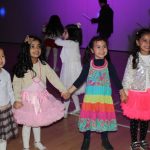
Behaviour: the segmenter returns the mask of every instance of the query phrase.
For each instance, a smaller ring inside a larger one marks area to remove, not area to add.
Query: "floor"
[[[77,126],[78,116],[74,116],[70,115],[67,119],[63,119],[58,122],[51,125],[52,126],[44,127],[42,129],[42,141],[45,146],[46,146],[48,150],[80,150],[81,145],[83,136],[78,130]],[[109,138],[110,136],[110,140],[113,145],[115,150],[129,150],[130,141],[129,128],[129,120],[125,117],[122,114],[122,112],[120,106],[119,94],[117,89],[116,88],[114,83],[112,83],[114,105],[115,105],[116,112],[118,124],[118,131],[116,132],[110,133]],[[0,44],[0,47],[3,47],[5,50],[6,60],[6,64],[5,68],[12,74],[13,70],[13,67],[16,62],[17,57],[19,50],[19,46],[16,44],[10,44],[12,45],[4,44]],[[113,63],[114,64],[120,79],[121,81],[123,76],[124,70],[128,56],[128,52],[114,51],[110,51],[111,58]],[[6,150],[22,150],[21,128],[23,127],[19,126],[19,137],[8,142],[8,149]],[[95,133],[93,133],[91,139],[90,150],[102,150],[101,146],[101,142],[99,134]],[[53,95],[59,99],[60,99],[60,95],[58,91],[53,87],[49,84],[48,85],[48,89]],[[31,133],[31,143],[30,141],[31,149],[29,150],[35,150],[35,149],[33,145],[33,136]],[[51,57],[52,57],[52,53],[51,52],[48,62],[51,66],[53,65]],[[58,56],[58,69],[59,67],[58,76],[61,66],[60,58]],[[147,140],[150,139],[150,127],[149,129],[147,139]],[[83,96],[82,94],[80,97],[80,102],[82,105],[82,100]],[[74,106],[72,102],[71,105],[70,110],[74,109]],[[81,54],[83,54],[83,50],[81,50]]]

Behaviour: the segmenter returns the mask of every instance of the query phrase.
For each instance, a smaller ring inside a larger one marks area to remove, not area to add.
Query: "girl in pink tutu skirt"
[[[148,150],[149,148],[148,142],[145,140],[146,138],[148,127],[148,122],[150,119],[150,29],[142,29],[136,33],[136,36],[135,47],[132,52],[132,53],[128,59],[128,60],[123,80],[123,86],[128,96],[127,100],[122,103],[123,114],[129,118],[130,118],[130,124],[131,144],[131,150],[136,150],[140,148],[142,150]],[[138,126],[140,126],[140,135],[139,139],[137,138],[138,132]]]
[[[60,91],[63,97],[68,96],[65,88],[54,71],[50,67],[44,60],[42,56],[43,56],[43,52],[41,46],[41,40],[36,37],[32,36],[27,36],[24,43],[22,45],[20,53],[18,59],[18,61],[15,67],[15,73],[13,81],[13,85],[15,97],[14,110],[14,116],[17,123],[23,125],[22,134],[23,142],[23,146],[24,150],[29,150],[30,130],[33,129],[34,138],[35,142],[34,145],[37,149],[41,150],[45,150],[47,148],[41,143],[40,134],[40,127],[49,125],[58,120],[64,117],[64,105],[59,101],[54,98],[46,89],[46,78],[53,86]]]

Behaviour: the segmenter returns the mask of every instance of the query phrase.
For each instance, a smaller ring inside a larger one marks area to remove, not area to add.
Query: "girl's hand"
[[[19,109],[19,108],[23,107],[23,106],[22,102],[19,101],[15,101],[13,105],[13,106],[15,109]]]
[[[70,98],[70,94],[67,90],[66,92],[61,93],[61,97],[62,97],[66,100]]]
[[[119,92],[120,94],[120,98],[123,103],[126,103],[127,101],[127,95],[123,89],[122,88]]]

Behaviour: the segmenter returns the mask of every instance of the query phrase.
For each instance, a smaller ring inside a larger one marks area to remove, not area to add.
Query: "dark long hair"
[[[94,42],[101,41],[102,41],[106,42],[106,46],[107,44],[107,43],[106,39],[99,36],[96,36],[92,38],[89,43],[86,49],[85,50],[83,59],[82,63],[84,64],[89,63],[93,55],[93,53],[91,52],[91,48],[92,50],[94,46]]]
[[[54,36],[58,36],[62,35],[63,31],[64,33],[64,28],[58,15],[52,15],[49,20],[48,24],[46,25],[46,29],[45,33],[48,35]]]
[[[79,42],[80,46],[82,43],[82,29],[76,25],[74,24],[70,24],[66,26],[65,27],[68,32],[69,36],[68,40],[72,40],[76,42]]]
[[[24,74],[27,73],[28,70],[30,70],[34,72],[34,76],[36,76],[36,74],[34,70],[33,69],[33,65],[30,54],[30,44],[27,42],[23,42],[21,45],[20,51],[18,57],[18,61],[15,66],[14,69],[14,73],[17,77],[22,78],[20,77],[24,77]],[[41,47],[42,51],[41,49],[41,56],[40,54],[39,59],[44,66],[46,63],[45,64],[44,51]],[[40,40],[38,37],[32,36],[28,36],[34,40],[32,41],[39,41],[42,46],[41,38]]]
[[[132,49],[131,54],[133,57],[132,64],[132,68],[135,69],[136,69],[139,62],[139,54],[138,53],[140,52],[140,48],[137,44],[136,41],[139,41],[144,35],[149,34],[150,34],[150,29],[146,28],[142,28],[144,29],[141,29],[137,32],[136,33],[135,38],[133,51]]]

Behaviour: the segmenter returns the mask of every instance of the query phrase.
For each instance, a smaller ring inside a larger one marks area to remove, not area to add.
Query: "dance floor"
[[[78,115],[69,115],[67,119],[63,119],[55,123],[50,126],[42,128],[42,142],[46,145],[48,150],[80,150],[80,149],[82,142],[83,135],[78,130],[77,125],[78,119]],[[118,124],[118,130],[119,131],[110,133],[110,140],[113,145],[115,150],[129,150],[130,143],[129,124],[129,120],[125,117],[122,114],[122,112],[120,106],[120,102],[119,95],[118,91],[115,86],[115,83],[112,82],[113,96],[114,103],[116,111],[116,113]],[[15,63],[16,63],[16,59],[19,51],[19,47],[18,44],[0,44],[0,47],[2,47],[5,49],[6,59],[6,64],[5,68],[11,73],[12,76],[13,69],[12,69]],[[114,51],[110,51],[110,55],[113,63],[114,64],[118,74],[119,78],[122,80],[123,75],[127,60],[128,56],[128,52]],[[19,137],[8,142],[8,150],[21,150],[22,148],[21,130],[21,126],[19,126]],[[101,146],[101,142],[99,134],[95,133],[93,133],[91,139],[90,150],[102,150]],[[48,83],[48,89],[53,95],[59,99],[60,99],[60,95],[58,91]],[[35,150],[33,144],[33,134],[31,134],[31,142],[30,140],[31,149],[29,150]],[[51,51],[50,56],[48,62],[51,66],[53,66],[52,53]],[[59,56],[58,57],[58,65],[59,71],[57,72],[58,76],[61,68],[61,64]],[[150,129],[149,127],[147,139],[148,141],[150,138]],[[71,104],[70,111],[74,109],[74,106],[72,101]],[[82,94],[80,97],[80,102],[82,105],[82,100],[83,96]],[[81,54],[83,54],[83,50],[81,50]]]

